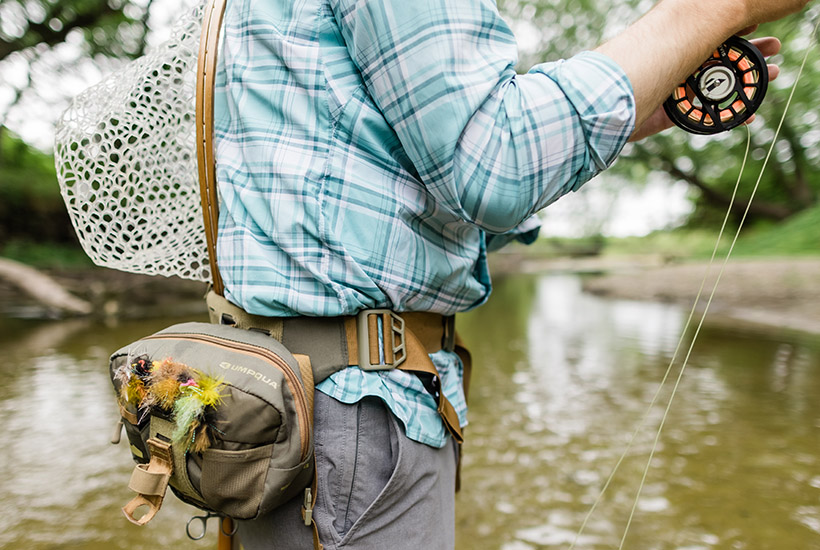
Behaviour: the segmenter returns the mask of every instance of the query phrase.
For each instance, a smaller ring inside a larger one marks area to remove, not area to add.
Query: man
[[[670,126],[659,107],[675,85],[692,72],[725,38],[803,8],[806,0],[664,0],[625,32],[598,48],[565,61],[538,65],[525,75],[516,75],[516,42],[491,0],[228,0],[215,101],[218,177],[223,204],[217,256],[228,299],[251,313],[271,317],[352,315],[370,308],[452,314],[481,305],[491,292],[485,254],[514,239],[530,243],[538,233],[533,214],[612,164],[629,137],[645,137]],[[315,417],[318,499],[314,516],[324,548],[451,548],[454,544],[454,482],[457,451],[422,378],[396,369],[368,372],[350,366],[317,385]],[[244,548],[313,548],[312,533],[301,520],[301,497],[258,520],[240,525]],[[452,350],[442,349],[430,355],[440,374],[441,391],[453,406],[462,425],[466,423],[461,362]],[[776,38],[756,42],[767,56],[780,50]]]

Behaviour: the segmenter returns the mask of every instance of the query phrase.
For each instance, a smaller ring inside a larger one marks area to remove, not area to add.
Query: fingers
[[[782,44],[778,38],[772,37],[764,37],[752,39],[749,41],[758,48],[765,57],[775,55],[780,52]]]
[[[778,78],[779,74],[780,74],[780,70],[779,66],[771,64],[767,65],[769,76],[769,81],[773,81]]]
[[[779,39],[772,37],[764,37],[750,40],[750,42],[758,48],[765,57],[769,57],[775,55],[780,52],[782,45]],[[779,66],[772,64],[767,65],[769,76],[769,80],[774,80],[779,77],[780,71]]]

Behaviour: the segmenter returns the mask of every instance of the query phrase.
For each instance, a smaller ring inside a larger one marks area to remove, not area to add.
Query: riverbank
[[[760,259],[738,259],[729,261],[709,310],[708,322],[715,324],[774,327],[820,335],[820,258],[783,257]],[[615,299],[676,303],[688,308],[693,304],[708,266],[706,261],[679,261],[672,263],[661,255],[603,256],[575,258],[541,258],[511,253],[493,254],[491,262],[495,278],[511,273],[570,273],[584,275],[584,291]],[[181,314],[198,314],[203,312],[202,297],[206,289],[206,284],[177,278],[152,277],[93,267],[81,269],[52,269],[44,271],[72,294],[91,303],[96,316],[111,318],[142,318]],[[57,315],[27,297],[7,282],[0,281],[0,316],[47,318]],[[713,267],[706,283],[700,310],[704,307],[721,267],[720,259]]]
[[[766,259],[741,259],[729,261],[722,275],[709,310],[709,322],[731,325],[762,325],[820,335],[820,258],[770,258]],[[587,292],[615,298],[672,302],[691,307],[707,272],[700,310],[704,307],[721,270],[722,261],[717,261],[709,271],[708,262],[697,262],[658,266],[614,272],[587,280],[584,287]]]
[[[726,266],[709,310],[708,322],[732,327],[743,326],[752,327],[756,325],[810,333],[820,335],[820,257],[780,257],[778,258],[732,259]],[[584,280],[584,290],[594,294],[619,299],[676,303],[689,308],[694,302],[705,275],[709,270],[699,308],[703,311],[722,266],[722,259],[717,259],[710,272],[708,261],[682,261],[670,263],[661,256],[643,256],[604,257],[572,259],[527,259],[502,256],[496,264],[497,271],[502,274],[512,267],[529,272],[568,272],[588,275]]]
[[[207,288],[205,283],[170,277],[140,275],[92,266],[92,267],[61,269],[53,268],[40,270],[61,287],[75,296],[91,304],[93,317],[124,319],[135,319],[205,313],[203,297]],[[64,316],[63,312],[53,310],[22,292],[18,286],[0,278],[0,316],[31,318],[55,318]]]

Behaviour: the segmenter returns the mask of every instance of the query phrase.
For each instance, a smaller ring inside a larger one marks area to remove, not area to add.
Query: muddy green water
[[[457,532],[459,550],[485,549],[520,550],[568,548],[585,515],[647,409],[674,349],[687,312],[677,307],[651,303],[605,300],[580,293],[580,280],[572,276],[522,276],[498,280],[492,302],[460,319],[460,329],[472,347],[476,366],[470,398],[471,410],[463,474],[463,490],[458,497]],[[706,327],[696,346],[673,406],[625,547],[634,550],[820,550],[820,339],[775,331],[755,332]],[[195,511],[169,496],[160,515],[148,526],[140,529],[124,521],[118,508],[130,498],[126,485],[132,467],[127,447],[107,444],[117,413],[105,369],[109,351],[171,322],[167,319],[104,325],[81,322],[0,321],[0,434],[0,549],[102,549],[215,548],[214,522],[206,539],[196,543],[186,538],[183,525]],[[665,391],[648,415],[650,427],[643,430],[576,548],[590,550],[617,549],[669,391]]]

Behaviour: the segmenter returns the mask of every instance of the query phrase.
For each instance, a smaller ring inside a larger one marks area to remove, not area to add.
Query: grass
[[[820,256],[820,206],[801,213],[780,224],[761,224],[743,229],[732,256],[742,257]],[[615,256],[653,254],[670,259],[702,259],[711,257],[719,229],[689,229],[683,228],[670,231],[659,231],[643,237],[607,238],[602,249],[602,254]],[[562,249],[572,249],[572,244],[566,239],[560,239],[560,246],[556,246],[553,239],[542,239],[533,253],[551,255]],[[724,235],[718,253],[719,257],[725,255],[737,228],[729,225]],[[578,241],[580,248],[588,246],[589,239]]]
[[[614,256],[631,255],[658,255],[668,259],[699,258],[707,258],[711,256],[718,233],[717,229],[713,231],[700,229],[696,230],[681,229],[670,231],[661,231],[652,233],[644,237],[610,238],[606,240],[605,254]],[[724,252],[729,244],[724,244],[721,248]]]
[[[739,255],[748,256],[820,255],[820,208],[814,208],[794,216],[784,223],[769,227],[757,227],[748,232],[738,244],[736,250]]]

